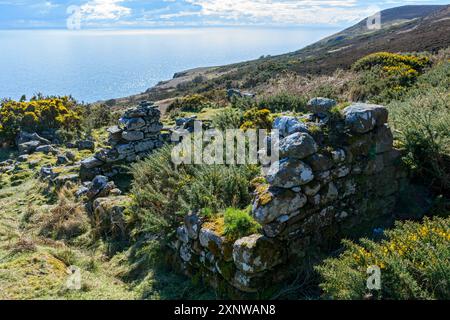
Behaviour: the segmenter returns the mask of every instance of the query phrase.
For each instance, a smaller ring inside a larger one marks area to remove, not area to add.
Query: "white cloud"
[[[254,21],[264,21],[279,24],[328,24],[360,20],[378,11],[376,8],[361,7],[358,0],[252,0],[185,0],[189,3],[200,7],[200,15],[229,20],[237,20],[242,19]]]
[[[120,4],[125,0],[92,0],[80,6],[81,15],[84,20],[116,20],[120,18],[131,14],[131,9]]]

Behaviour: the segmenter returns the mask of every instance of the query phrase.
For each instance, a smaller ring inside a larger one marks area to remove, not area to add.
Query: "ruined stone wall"
[[[393,212],[396,204],[398,191],[406,180],[404,171],[400,167],[400,153],[393,148],[393,135],[387,124],[388,112],[383,106],[356,104],[340,110],[334,101],[320,98],[309,102],[310,114],[300,117],[283,116],[275,120],[274,127],[280,130],[281,138],[279,143],[280,161],[269,169],[267,175],[258,181],[251,215],[262,225],[261,232],[232,242],[228,240],[211,226],[208,222],[194,213],[186,216],[184,223],[177,229],[177,239],[170,245],[175,253],[173,262],[180,269],[191,276],[199,274],[216,288],[235,289],[240,292],[261,293],[264,289],[283,282],[300,269],[307,267],[310,256],[314,253],[328,251],[337,246],[342,238],[353,238],[369,234],[375,228],[387,225],[393,220]]]
[[[108,129],[109,135],[109,143],[110,147],[99,151],[92,157],[81,161],[80,177],[82,181],[89,181],[98,175],[104,175],[110,177],[118,173],[117,164],[134,162],[139,156],[144,156],[153,150],[161,147],[169,136],[161,133],[163,126],[160,120],[161,113],[158,108],[147,102],[141,102],[138,107],[127,110],[120,120],[118,125]]]

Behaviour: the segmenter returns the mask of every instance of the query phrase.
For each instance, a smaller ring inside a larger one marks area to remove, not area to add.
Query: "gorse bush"
[[[353,65],[353,69],[357,71],[369,70],[376,66],[381,66],[384,68],[394,68],[406,66],[412,69],[417,71],[421,71],[425,68],[431,65],[430,59],[425,56],[419,56],[409,55],[397,54],[386,52],[381,52],[368,55],[359,60]]]
[[[179,223],[183,216],[191,210],[201,210],[209,207],[210,214],[214,214],[228,207],[245,208],[251,201],[250,180],[259,173],[259,168],[255,166],[237,166],[181,165],[176,167],[172,162],[171,157],[172,148],[168,145],[155,152],[145,160],[134,164],[131,169],[134,178],[132,191],[133,201],[129,224],[133,226],[135,233],[149,232],[163,235]]]
[[[382,103],[401,98],[415,82],[419,76],[429,67],[431,66],[431,62],[428,57],[422,56],[402,55],[383,52],[369,55],[359,60],[353,65],[353,69],[359,72],[359,77],[353,84],[351,88],[351,95],[352,99],[357,101],[368,100],[378,103]]]
[[[212,119],[212,123],[213,127],[218,129],[224,131],[228,129],[237,129],[241,126],[243,119],[243,110],[231,108],[227,108],[214,115]]]
[[[69,131],[76,131],[80,129],[81,125],[81,110],[77,106],[75,101],[69,97],[52,98],[43,98],[39,100],[32,100],[28,102],[18,102],[11,100],[2,101],[0,109],[0,137],[6,140],[13,140],[20,130],[35,132],[40,132],[45,130],[58,129],[63,129]]]
[[[214,105],[204,96],[199,94],[193,94],[184,97],[180,99],[177,99],[169,106],[168,111],[176,110],[180,110],[184,112],[200,112],[205,108],[209,108]]]
[[[89,132],[95,129],[116,124],[120,117],[118,113],[112,112],[111,108],[104,104],[97,105],[88,105],[83,108],[82,117],[82,123],[83,129]]]
[[[385,232],[386,239],[379,243],[367,240],[360,240],[361,244],[345,241],[346,250],[337,258],[326,260],[323,265],[316,268],[323,280],[321,286],[326,297],[336,299],[362,299],[370,294],[379,299],[450,299],[450,219],[434,218],[433,220],[425,219],[423,223],[406,222],[398,224],[393,230]],[[370,292],[367,288],[367,269],[371,266],[378,266],[381,271],[381,290]]]
[[[265,129],[270,130],[272,129],[273,117],[269,109],[262,109],[254,108],[245,112],[243,118],[243,123],[241,126],[241,130],[254,129]]]
[[[397,138],[406,152],[404,160],[415,176],[428,184],[432,184],[437,192],[443,192],[448,195],[450,191],[450,99],[448,93],[450,78],[450,63],[447,62],[437,66],[419,78],[416,86],[411,89],[402,101],[394,101],[388,105],[392,124]]]
[[[258,103],[259,109],[267,109],[274,113],[289,111],[298,112],[305,112],[308,100],[307,98],[299,95],[296,95],[285,92],[274,95],[262,98]]]
[[[240,166],[234,165],[227,166],[219,165],[201,165],[194,167],[190,173],[189,181],[184,187],[181,193],[184,201],[187,205],[184,209],[198,210],[205,208],[210,208],[214,214],[227,207],[244,208],[251,202],[252,196],[250,192],[250,182],[259,172],[259,168],[255,166],[248,166],[244,165]]]

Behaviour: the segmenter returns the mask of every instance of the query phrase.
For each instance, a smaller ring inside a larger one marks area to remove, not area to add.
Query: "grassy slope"
[[[39,235],[40,227],[39,223],[42,215],[48,213],[54,205],[54,199],[42,192],[44,185],[35,177],[36,169],[31,168],[27,162],[19,166],[21,171],[11,174],[2,174],[0,178],[0,299],[131,299],[138,296],[128,289],[126,285],[112,274],[115,270],[104,257],[100,249],[91,249],[87,246],[70,245],[62,241],[56,241]],[[65,285],[68,278],[67,267],[75,265],[82,269],[82,290],[78,291],[67,290]],[[35,168],[39,168],[46,164],[54,164],[55,158],[41,154],[34,154],[29,161],[39,161]],[[4,150],[0,156],[3,159],[15,154]]]

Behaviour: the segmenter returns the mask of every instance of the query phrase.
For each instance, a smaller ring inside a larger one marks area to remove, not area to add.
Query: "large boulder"
[[[280,157],[283,158],[303,159],[317,152],[318,150],[318,146],[312,136],[306,133],[298,132],[293,134],[286,137],[279,142],[279,147]]]
[[[260,234],[255,234],[238,240],[234,243],[233,250],[233,260],[237,268],[244,273],[249,274],[253,274],[263,272],[271,269],[278,265],[282,264],[285,260],[285,251],[281,244],[275,240],[266,237]]]
[[[303,132],[307,134],[308,130],[307,126],[296,118],[291,116],[282,116],[277,118],[276,118],[273,124],[273,129],[279,130],[280,136],[282,137],[286,137],[294,133],[299,132]]]
[[[388,119],[388,112],[386,108],[382,106],[378,105],[369,104],[361,103],[355,103],[344,109],[345,122],[347,126],[351,132],[360,134],[368,132],[372,130],[376,127],[382,126],[387,123]]]
[[[314,178],[313,172],[310,166],[301,161],[291,161],[288,157],[273,164],[269,170],[266,178],[268,183],[270,183],[273,187],[288,188],[288,189],[304,185],[312,181]]]
[[[325,114],[330,113],[331,109],[337,104],[335,100],[326,98],[318,97],[310,100],[307,104],[307,110],[315,114]]]

